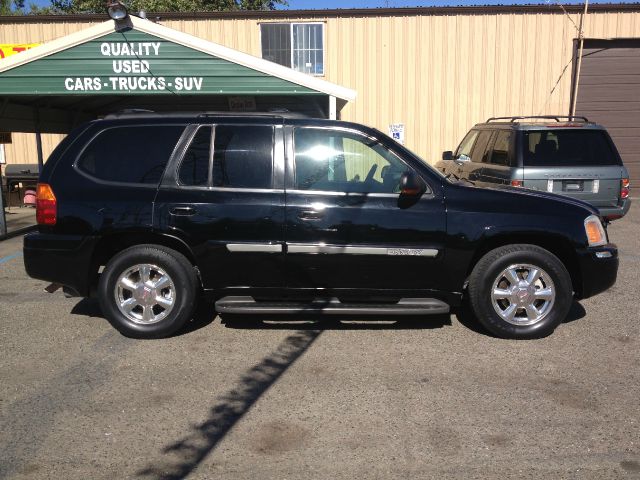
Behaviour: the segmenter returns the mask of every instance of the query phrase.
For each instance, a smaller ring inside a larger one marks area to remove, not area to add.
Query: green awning
[[[136,17],[132,17],[129,28],[117,30],[114,22],[108,21],[0,61],[0,130],[17,131],[65,132],[81,121],[125,108],[146,108],[154,110],[226,110],[244,106],[257,110],[283,108],[327,117],[331,108],[340,108],[355,97],[355,92],[323,80]]]

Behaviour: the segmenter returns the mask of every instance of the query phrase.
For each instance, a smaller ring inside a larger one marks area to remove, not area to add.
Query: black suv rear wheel
[[[469,280],[469,299],[474,313],[480,323],[492,333],[503,338],[524,339],[543,337],[550,334],[566,317],[571,305],[573,296],[571,278],[563,263],[552,253],[538,246],[525,244],[515,244],[498,248],[489,252],[481,258],[474,268]]]
[[[126,336],[136,338],[159,338],[168,336],[179,330],[192,315],[196,305],[197,281],[194,269],[190,262],[179,252],[157,245],[141,245],[126,249],[115,256],[109,261],[101,276],[98,288],[98,297],[103,313],[113,326]]]

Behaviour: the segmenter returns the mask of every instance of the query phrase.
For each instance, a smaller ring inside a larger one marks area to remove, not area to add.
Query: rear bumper
[[[619,262],[617,246],[613,244],[608,244],[604,246],[585,249],[577,252],[582,280],[582,288],[575,293],[578,298],[587,298],[602,292],[614,285],[616,281]]]
[[[96,240],[92,237],[69,235],[57,235],[38,233],[25,235],[23,244],[24,262],[27,274],[33,278],[60,284],[76,292],[81,296],[89,296],[90,286],[90,276],[92,256]]]
[[[598,207],[599,212],[602,217],[611,220],[620,218],[627,214],[630,208],[631,202],[631,198],[623,199],[621,205],[614,207]]]

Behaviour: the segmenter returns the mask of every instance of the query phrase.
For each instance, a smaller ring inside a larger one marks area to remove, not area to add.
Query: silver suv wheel
[[[174,306],[176,298],[176,292],[174,282],[165,270],[156,265],[150,264],[137,264],[122,272],[118,277],[114,290],[116,304],[121,313],[128,319],[137,324],[146,325],[160,322],[170,313]]]
[[[536,324],[544,319],[552,309],[556,296],[555,286],[548,273],[540,267],[529,264],[513,264],[504,269],[495,279],[491,291],[491,298],[493,307],[498,315],[508,323],[521,326]]]

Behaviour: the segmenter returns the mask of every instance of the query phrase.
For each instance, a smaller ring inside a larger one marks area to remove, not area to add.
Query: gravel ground
[[[608,292],[573,305],[569,320],[546,339],[522,342],[499,340],[482,333],[473,323],[456,315],[388,322],[271,322],[217,317],[205,308],[187,331],[170,339],[140,342],[122,337],[101,317],[96,303],[43,292],[44,283],[26,277],[20,256],[21,237],[0,242],[0,478],[117,479],[191,479],[490,478],[640,478],[640,329],[636,301],[640,295],[640,210],[636,204],[627,217],[610,226],[610,238],[621,247],[621,266],[617,284]]]

